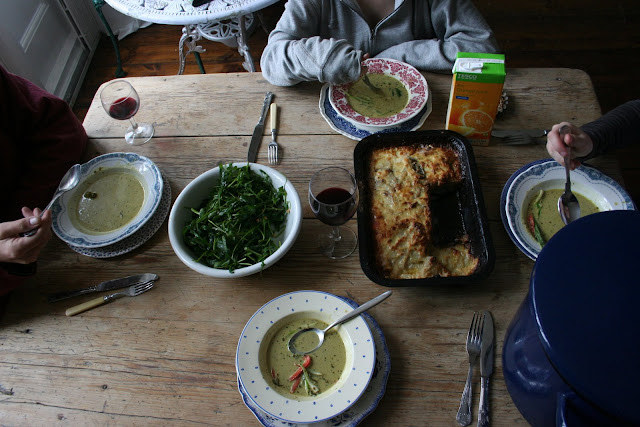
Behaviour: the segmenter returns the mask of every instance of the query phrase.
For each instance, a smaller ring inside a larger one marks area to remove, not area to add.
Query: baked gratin
[[[431,205],[433,199],[446,192],[453,191],[461,184],[463,177],[458,154],[450,148],[416,144],[417,145],[378,148],[373,151],[370,158],[371,215],[375,246],[375,258],[385,277],[392,279],[409,279],[456,276],[468,276],[478,268],[479,259],[471,253],[466,234],[444,245],[433,240],[434,221]]]

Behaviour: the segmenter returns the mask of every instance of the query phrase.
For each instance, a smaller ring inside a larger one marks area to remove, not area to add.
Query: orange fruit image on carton
[[[506,72],[505,73],[504,55],[498,54],[470,53],[459,52],[454,66],[452,84],[446,119],[446,129],[457,132],[464,136],[474,145],[488,145],[492,129],[503,88]]]

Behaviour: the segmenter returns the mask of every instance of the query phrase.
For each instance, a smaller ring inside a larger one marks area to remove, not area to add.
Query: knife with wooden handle
[[[481,344],[480,366],[481,376],[481,388],[478,421],[478,427],[487,427],[490,425],[489,412],[489,379],[493,372],[494,360],[494,328],[493,319],[491,313],[485,310],[483,313],[484,321]]]

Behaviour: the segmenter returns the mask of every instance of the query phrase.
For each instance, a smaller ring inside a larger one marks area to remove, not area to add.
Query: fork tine
[[[474,329],[474,343],[478,346],[480,346],[483,328],[484,328],[484,316],[483,316],[478,313],[478,320]]]
[[[154,285],[153,281],[142,283],[135,285],[134,292],[135,295],[138,295],[152,288]]]
[[[467,347],[473,341],[475,336],[476,336],[476,331],[480,318],[480,316],[478,312],[474,312],[470,326],[467,337]]]

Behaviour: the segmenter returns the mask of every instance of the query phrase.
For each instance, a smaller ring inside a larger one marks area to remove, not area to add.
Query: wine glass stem
[[[132,126],[132,131],[134,135],[138,134],[139,132],[139,127],[137,123],[134,119],[133,117],[129,118],[130,121]]]
[[[333,226],[331,232],[331,238],[332,238],[334,242],[339,242],[342,238],[340,231],[338,226]]]
[[[331,256],[335,255],[334,254],[336,244],[340,241],[341,241],[342,237],[339,228],[339,226],[332,226],[330,236],[333,241],[333,242],[331,246]]]

